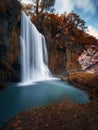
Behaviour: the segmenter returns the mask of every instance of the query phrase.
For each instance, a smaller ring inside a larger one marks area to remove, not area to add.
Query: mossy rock
[[[80,89],[86,90],[92,98],[94,96],[96,95],[97,97],[98,87],[98,75],[93,74],[89,73],[81,72],[74,72],[76,73],[71,73],[69,76],[69,82],[72,83],[72,84]]]
[[[22,6],[18,0],[1,0],[0,3],[0,35],[0,88],[4,88],[8,82],[14,81],[16,82],[19,78],[20,70],[21,69],[17,67],[16,69],[15,65],[18,63],[19,53],[20,55],[19,44],[18,45],[19,40],[20,26],[20,18]]]

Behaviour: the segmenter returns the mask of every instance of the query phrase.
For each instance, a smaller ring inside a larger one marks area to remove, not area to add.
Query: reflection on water
[[[63,98],[63,100],[65,99],[73,101],[77,103],[83,104],[81,103],[87,103],[89,99],[88,98],[88,97],[84,91],[79,91],[81,90],[77,89],[69,84],[69,83],[58,80],[56,80],[52,81],[38,82],[38,83],[26,86],[21,86],[14,84],[7,86],[9,87],[3,90],[0,90],[0,126],[2,126],[5,122],[7,120],[18,113],[28,108],[30,108],[45,105],[52,103],[57,103],[61,101]]]

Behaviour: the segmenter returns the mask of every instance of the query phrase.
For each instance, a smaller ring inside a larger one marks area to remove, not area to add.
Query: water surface
[[[88,101],[88,97],[84,91],[79,91],[81,90],[77,89],[69,84],[69,83],[61,81],[62,80],[56,80],[52,81],[48,81],[40,82],[30,85],[24,86],[13,84],[10,84],[6,89],[2,90],[0,90],[0,126],[1,126],[10,118],[16,115],[17,113],[29,108],[34,108],[40,106],[47,105],[51,103],[59,103],[62,99],[65,100],[70,100],[80,104],[89,102]]]

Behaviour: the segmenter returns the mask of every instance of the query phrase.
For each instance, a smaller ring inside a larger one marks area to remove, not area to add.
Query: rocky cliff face
[[[82,70],[90,73],[98,74],[98,45],[92,45],[90,46],[85,50],[84,51],[80,56],[78,59],[79,62],[82,68]]]
[[[17,59],[19,54],[18,39],[19,31],[19,19],[21,11],[21,4],[16,0],[0,0],[0,87],[4,87],[6,83],[12,79],[14,80],[16,75],[16,68],[18,67],[15,67],[17,63]]]

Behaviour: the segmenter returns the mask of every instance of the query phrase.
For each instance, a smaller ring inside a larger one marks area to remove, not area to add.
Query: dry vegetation
[[[52,104],[48,106],[45,106],[31,110],[28,110],[23,112],[19,114],[15,117],[8,121],[7,123],[2,130],[74,130],[97,130],[98,128],[98,122],[97,124],[98,118],[98,103],[97,101],[93,101],[85,105],[79,105],[69,102],[61,102],[60,104],[56,105]]]

